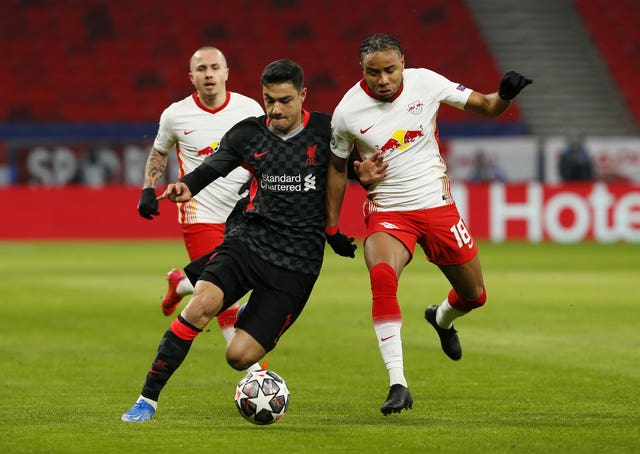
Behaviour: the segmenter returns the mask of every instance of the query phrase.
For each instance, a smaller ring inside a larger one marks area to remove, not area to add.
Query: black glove
[[[354,237],[348,237],[344,234],[338,230],[334,235],[327,234],[326,237],[327,241],[336,254],[344,257],[348,257],[355,258],[355,251],[357,247],[354,243]]]
[[[142,190],[142,191],[139,203],[138,204],[138,211],[141,216],[147,219],[153,219],[152,215],[159,215],[158,206],[158,202],[156,198],[155,189],[153,188],[146,188]]]
[[[509,71],[503,76],[498,93],[500,97],[505,100],[511,100],[517,96],[523,88],[532,83],[533,81],[514,71]]]

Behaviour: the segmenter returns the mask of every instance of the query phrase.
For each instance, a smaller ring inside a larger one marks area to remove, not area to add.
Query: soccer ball
[[[270,370],[261,370],[247,373],[239,382],[236,388],[235,397],[235,403],[241,415],[249,422],[259,425],[264,425],[271,424],[279,420],[285,413],[288,407],[290,394],[285,382],[278,374]]]

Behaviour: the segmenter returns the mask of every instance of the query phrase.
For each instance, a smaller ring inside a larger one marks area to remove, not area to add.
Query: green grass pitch
[[[304,313],[269,356],[269,367],[284,377],[291,391],[291,404],[285,417],[275,425],[260,427],[244,422],[233,405],[233,391],[242,374],[225,365],[223,339],[215,322],[195,341],[188,358],[163,391],[154,421],[129,425],[118,420],[138,395],[159,341],[172,319],[163,316],[158,305],[166,285],[163,273],[187,260],[182,243],[176,242],[68,242],[0,243],[0,452],[85,453],[153,452],[158,453],[246,452],[285,453],[381,452],[504,453],[569,453],[640,452],[640,245],[587,243],[574,245],[508,243],[479,245],[489,296],[487,305],[455,323],[463,346],[463,360],[453,363],[441,352],[435,331],[422,319],[425,306],[441,302],[449,288],[442,274],[419,253],[401,276],[399,296],[404,319],[403,328],[405,371],[414,399],[414,409],[385,417],[379,411],[389,385],[372,327],[368,277],[359,246],[356,260],[337,257],[328,249],[324,269]]]

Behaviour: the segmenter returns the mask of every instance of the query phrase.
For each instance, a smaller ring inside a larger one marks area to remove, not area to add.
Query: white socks
[[[376,324],[373,324],[378,341],[379,348],[390,378],[390,385],[398,383],[406,387],[407,385],[403,370],[403,355],[401,337],[401,321],[393,321]]]
[[[248,368],[245,370],[248,372],[256,372],[262,370],[262,365],[261,367],[260,363],[256,362]]]
[[[185,277],[185,278],[181,279],[178,284],[176,288],[176,293],[177,291],[178,295],[183,296],[188,294],[192,294],[194,291],[194,287],[191,283],[189,279]]]
[[[454,320],[459,317],[465,314],[466,312],[454,308],[449,304],[448,299],[445,299],[438,308],[436,315],[436,321],[439,326],[443,328],[447,329],[451,328]]]
[[[138,399],[139,402],[140,400],[144,401],[150,405],[155,409],[153,410],[157,410],[157,401],[154,401],[141,395],[140,395]]]

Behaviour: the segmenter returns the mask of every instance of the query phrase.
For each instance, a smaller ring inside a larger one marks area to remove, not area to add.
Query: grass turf
[[[0,243],[0,353],[0,451],[5,452],[226,452],[391,452],[530,453],[637,452],[640,447],[640,418],[638,390],[640,379],[640,310],[637,287],[640,270],[640,245],[587,243],[576,245],[505,243],[480,245],[489,299],[485,307],[456,322],[463,347],[463,359],[453,363],[441,352],[435,331],[422,319],[425,306],[441,302],[449,288],[440,272],[419,254],[401,276],[399,296],[404,318],[403,330],[405,371],[414,399],[414,409],[385,417],[378,410],[387,393],[388,382],[371,323],[368,277],[359,247],[356,260],[340,258],[327,251],[325,267],[304,313],[268,358],[270,366],[284,377],[291,391],[291,406],[281,422],[260,428],[244,421],[233,406],[233,391],[242,374],[229,368],[223,358],[224,341],[215,323],[196,340],[186,361],[165,388],[154,421],[142,424],[125,424],[118,419],[136,399],[160,338],[172,319],[163,316],[158,305],[166,285],[162,273],[187,259],[181,242],[74,242]]]

